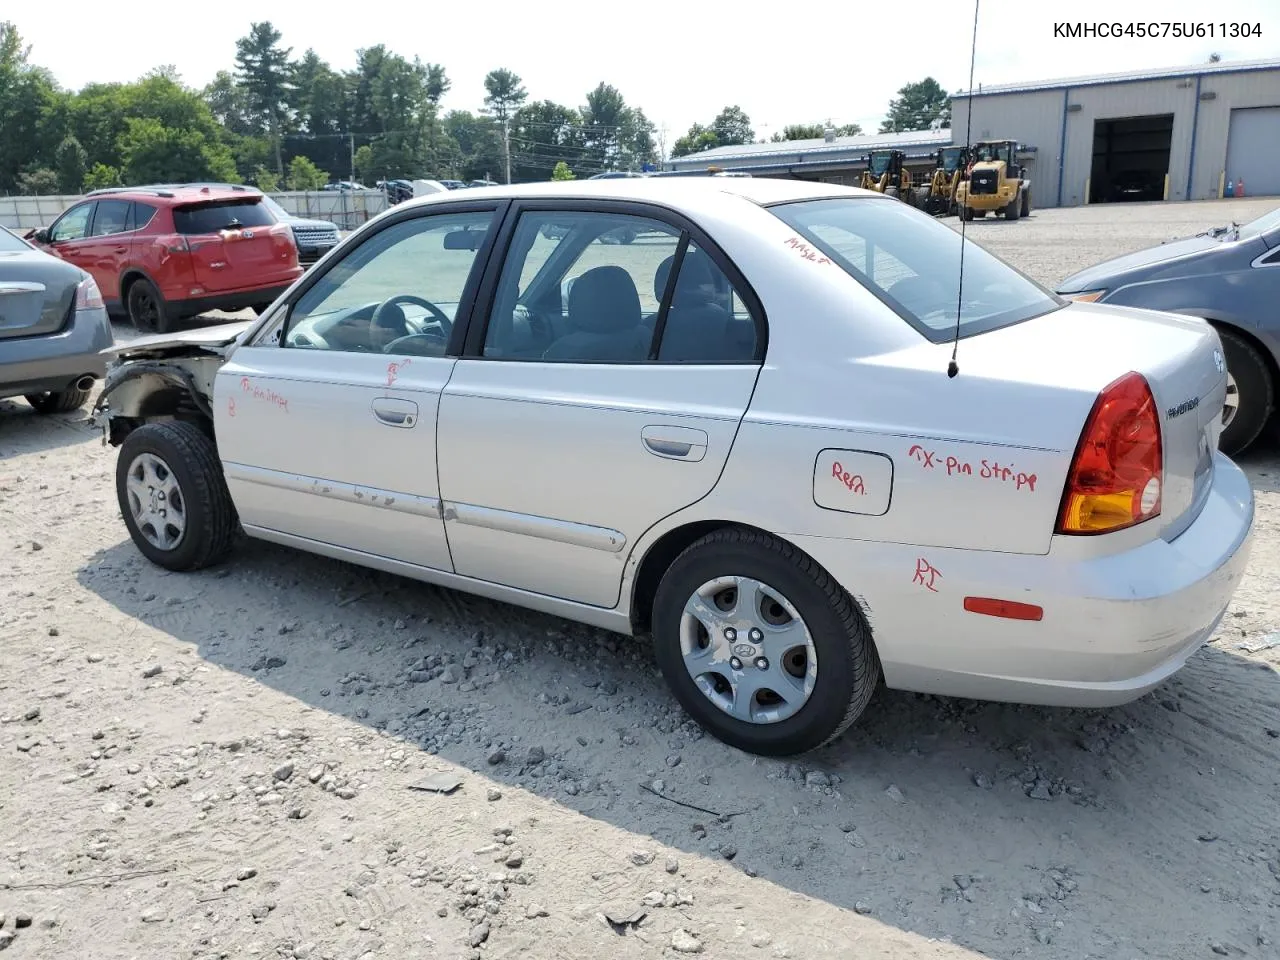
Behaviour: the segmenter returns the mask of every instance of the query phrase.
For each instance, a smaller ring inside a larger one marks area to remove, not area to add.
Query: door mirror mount
[[[50,244],[50,236],[47,228],[40,228],[28,232],[25,238],[36,244],[46,245]]]

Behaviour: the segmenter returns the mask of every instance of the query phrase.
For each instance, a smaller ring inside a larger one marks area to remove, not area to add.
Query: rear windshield
[[[248,227],[269,226],[275,222],[269,210],[257,199],[235,199],[174,208],[173,215],[176,232],[183,234],[201,234],[216,233],[222,230]]]
[[[10,232],[7,228],[0,227],[0,251],[7,252],[29,252],[32,248],[24,241]]]
[[[782,203],[768,209],[872,292],[927,339],[940,344],[955,335],[958,305],[960,336],[970,336],[1026,320],[1065,307],[1066,302],[1027,278],[973,242],[964,240],[963,285],[959,282],[962,239],[956,231],[899,201],[855,197]]]

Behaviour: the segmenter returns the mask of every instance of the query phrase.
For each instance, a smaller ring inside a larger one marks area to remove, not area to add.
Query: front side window
[[[355,352],[389,352],[427,356],[443,356],[469,278],[494,215],[490,211],[423,216],[398,222],[378,232],[333,265],[291,308],[284,344],[290,347]]]
[[[55,243],[81,239],[86,235],[91,212],[94,204],[90,202],[71,209],[54,225],[50,232],[50,242]]]
[[[660,363],[753,363],[756,346],[756,322],[737,291],[711,257],[674,226],[654,219],[601,212],[528,212],[519,218],[497,288],[482,355],[493,358],[600,363],[631,363],[655,360]]]
[[[879,199],[841,198],[778,204],[768,208],[798,234],[800,240],[818,249],[890,307],[926,338],[936,343],[948,341],[956,330],[958,307],[960,336],[986,332],[1036,317],[1065,306],[1065,302],[948,227],[901,203]],[[960,271],[962,242],[964,246],[962,283]]]
[[[127,229],[130,207],[130,201],[103,200],[98,202],[97,209],[93,219],[92,236],[101,237],[121,233]]]

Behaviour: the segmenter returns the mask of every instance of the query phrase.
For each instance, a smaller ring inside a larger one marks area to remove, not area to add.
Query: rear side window
[[[958,307],[960,336],[974,335],[1033,318],[1065,306],[1065,302],[957,232],[902,203],[879,199],[841,198],[778,204],[769,209],[799,235],[792,239],[799,256],[804,246],[813,247],[851,275],[925,337],[935,343],[947,342],[955,333]],[[959,280],[962,242],[963,246],[963,283]]]
[[[275,222],[268,209],[258,200],[236,199],[235,200],[219,201],[176,207],[173,212],[175,230],[182,234],[204,234],[215,233],[227,229],[268,226]]]
[[[132,205],[129,223],[126,230],[132,231],[142,229],[150,224],[157,211],[157,207],[144,203],[135,201]]]

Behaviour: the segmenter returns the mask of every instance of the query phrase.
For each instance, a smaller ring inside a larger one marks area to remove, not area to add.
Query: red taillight
[[[1132,371],[1107,386],[1098,397],[1084,427],[1065,486],[1056,529],[1057,534],[1097,534],[1119,530],[1153,518],[1160,513],[1163,476],[1161,427],[1154,397],[1144,376]]]
[[[77,286],[75,310],[103,309],[105,305],[100,290],[92,277],[87,277]]]

